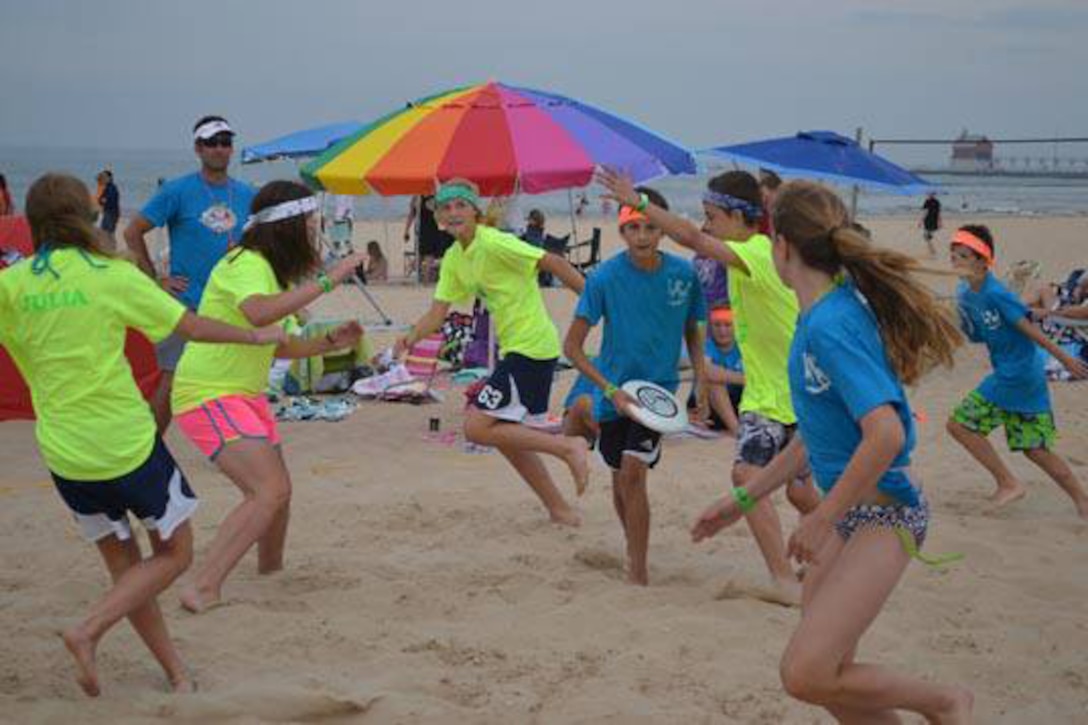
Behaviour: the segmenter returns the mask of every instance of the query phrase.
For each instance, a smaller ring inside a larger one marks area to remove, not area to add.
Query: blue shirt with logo
[[[188,278],[188,288],[178,296],[185,305],[193,310],[197,309],[205,286],[212,269],[229,247],[239,243],[255,191],[250,185],[230,178],[226,184],[216,185],[208,183],[199,171],[167,182],[141,210],[141,214],[153,227],[166,226],[169,232],[170,275]]]
[[[961,325],[970,340],[986,344],[994,372],[984,379],[977,390],[986,400],[1007,411],[1031,414],[1049,412],[1050,402],[1045,371],[1045,353],[1033,341],[1016,328],[1016,324],[1027,317],[1028,309],[1020,299],[988,272],[981,287],[977,293],[965,282],[961,281],[957,291]]]
[[[672,254],[658,252],[659,266],[653,272],[637,268],[625,250],[600,265],[589,276],[575,313],[593,326],[605,318],[602,346],[596,367],[616,386],[635,379],[653,382],[675,392],[679,384],[678,363],[686,323],[706,320],[706,307],[697,276],[690,262]],[[596,414],[599,421],[618,419],[619,414],[607,399],[599,397]]]
[[[893,405],[905,432],[905,444],[878,483],[878,490],[908,505],[918,504],[918,495],[906,472],[916,439],[912,415],[904,390],[887,357],[875,317],[853,283],[843,283],[828,293],[799,317],[790,352],[789,375],[792,401],[797,415],[799,428],[817,484],[827,493],[838,481],[862,440],[860,420],[874,409],[887,404]]]

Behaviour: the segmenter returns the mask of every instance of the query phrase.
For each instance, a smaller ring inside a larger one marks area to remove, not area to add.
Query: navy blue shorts
[[[530,417],[542,416],[547,413],[557,359],[535,360],[516,353],[508,353],[498,364],[485,384],[473,399],[473,406],[489,415],[507,421],[520,423]]]
[[[97,541],[112,534],[125,541],[132,536],[128,515],[129,511],[138,518],[148,530],[156,530],[163,540],[169,539],[175,529],[192,515],[197,506],[197,499],[164,443],[158,437],[151,454],[143,464],[133,471],[118,478],[101,481],[73,481],[52,473],[56,487],[88,540]]]

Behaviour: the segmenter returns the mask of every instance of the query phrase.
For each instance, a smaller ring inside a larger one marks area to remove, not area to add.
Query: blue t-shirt
[[[957,293],[961,324],[969,339],[986,344],[994,372],[984,379],[977,390],[986,400],[1007,411],[1023,413],[1041,413],[1050,411],[1050,402],[1045,371],[1045,354],[1034,342],[1014,326],[1028,315],[1028,308],[1009,290],[988,272],[982,286],[977,293],[965,282],[961,281]]]
[[[863,439],[859,420],[881,405],[890,404],[895,408],[905,431],[905,444],[877,485],[880,491],[908,505],[917,505],[918,495],[906,472],[916,439],[912,416],[903,388],[888,359],[874,315],[853,284],[845,283],[828,293],[799,318],[790,351],[789,374],[792,402],[797,415],[799,428],[817,484],[827,493],[838,480]]]
[[[630,380],[648,380],[675,392],[679,384],[678,361],[686,323],[706,320],[706,309],[698,279],[690,262],[671,254],[659,252],[660,265],[652,272],[638,269],[625,250],[603,263],[589,275],[575,314],[594,326],[604,317],[603,343],[596,365],[613,384],[620,385]],[[600,397],[596,409],[597,420],[604,421],[616,419],[619,415],[607,399]]]
[[[743,372],[743,364],[739,347],[735,342],[729,350],[725,351],[720,348],[708,334],[706,340],[704,354],[707,360],[712,363],[727,370],[735,372]]]
[[[199,171],[167,182],[141,210],[141,215],[154,227],[167,226],[169,232],[170,276],[182,276],[188,278],[188,288],[178,296],[192,310],[197,309],[204,288],[212,269],[229,247],[239,243],[255,191],[250,185],[233,179],[222,185],[208,184]]]

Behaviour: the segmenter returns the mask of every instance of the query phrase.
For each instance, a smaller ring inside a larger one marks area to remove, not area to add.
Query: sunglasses
[[[233,137],[228,134],[221,134],[210,138],[199,141],[204,148],[215,148],[219,147],[226,148],[233,148]]]

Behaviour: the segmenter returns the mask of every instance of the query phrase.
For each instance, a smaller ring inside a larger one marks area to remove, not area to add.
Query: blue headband
[[[478,210],[481,208],[480,199],[476,191],[467,185],[458,183],[450,183],[440,187],[435,195],[434,200],[435,206],[437,207],[455,199],[461,199],[469,203]]]
[[[762,206],[728,194],[710,190],[706,190],[703,195],[702,201],[729,211],[741,211],[746,218],[752,220],[758,219],[762,217],[764,212]]]

